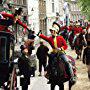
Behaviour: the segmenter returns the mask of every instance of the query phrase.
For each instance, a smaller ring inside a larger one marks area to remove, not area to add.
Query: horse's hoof
[[[79,59],[78,55],[76,59]]]
[[[90,81],[90,76],[88,72],[88,78]]]

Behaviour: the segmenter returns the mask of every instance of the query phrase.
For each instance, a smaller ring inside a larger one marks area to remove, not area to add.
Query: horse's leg
[[[59,90],[64,90],[64,83],[63,83],[59,85]]]
[[[80,60],[84,59],[83,58],[83,56],[84,46],[82,46],[81,51]]]
[[[90,79],[90,65],[87,65],[88,72],[87,70],[88,76],[89,81]]]
[[[76,55],[77,53],[77,58],[75,59],[79,59],[79,50],[77,49],[75,49]]]
[[[82,49],[80,52],[80,61],[81,59],[82,53]]]
[[[88,78],[90,81],[90,73],[88,71]]]
[[[55,84],[51,84],[51,90],[55,90]]]
[[[72,85],[70,81],[69,82],[69,90],[71,90]]]

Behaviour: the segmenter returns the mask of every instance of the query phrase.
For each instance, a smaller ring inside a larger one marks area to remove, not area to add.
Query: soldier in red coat
[[[68,46],[67,45],[65,39],[61,36],[57,36],[57,34],[58,30],[53,26],[50,30],[51,34],[51,36],[49,36],[49,37],[42,34],[39,34],[39,37],[45,40],[50,44],[52,48],[52,52],[55,53],[61,49],[63,52],[60,56],[61,59],[64,60],[64,61],[67,65],[67,67],[68,65],[67,70],[69,70],[69,74],[71,78],[73,75],[73,71],[71,65],[69,65],[68,60],[64,52],[64,50],[66,50]],[[63,88],[60,90],[65,90],[63,89],[64,87],[64,85],[60,86]]]
[[[3,18],[0,18],[0,31],[4,31],[2,30],[6,31],[9,31],[10,32],[8,29],[8,27],[15,24],[16,23],[29,30],[28,26],[26,24],[22,23],[20,19],[23,11],[22,8],[18,8],[20,9],[16,10],[14,14],[9,14],[5,12],[2,12],[0,13]]]
[[[78,24],[77,22],[76,27],[74,27],[74,35],[81,33],[83,31],[82,26],[81,28],[79,22]]]
[[[39,37],[45,40],[51,45],[53,49],[59,48],[63,48],[65,51],[67,49],[67,45],[65,39],[61,36],[55,36],[56,31],[55,33],[54,29],[56,28],[52,28],[51,30],[50,28],[50,31],[52,35],[52,36],[49,37],[42,34],[39,35]],[[56,39],[57,45],[58,46],[55,46],[55,42],[54,39]],[[53,30],[52,31],[52,29],[53,29]]]
[[[73,23],[74,22],[70,21],[70,25],[68,27],[68,32],[71,32],[72,31],[74,27],[73,28]]]

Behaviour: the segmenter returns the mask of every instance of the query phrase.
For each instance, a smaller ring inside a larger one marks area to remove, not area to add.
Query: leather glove
[[[37,35],[38,37],[41,33],[42,35],[42,30],[40,30]]]

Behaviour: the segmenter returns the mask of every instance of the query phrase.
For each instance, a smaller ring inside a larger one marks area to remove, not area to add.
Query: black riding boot
[[[28,90],[28,85],[24,85],[23,87],[22,85],[22,90]]]
[[[79,59],[79,57],[78,55],[76,59]]]
[[[51,84],[51,90],[55,90],[55,84]]]
[[[72,84],[69,80],[69,90],[71,90]]]
[[[26,76],[28,77],[24,76],[24,82],[22,86],[22,90],[28,90],[28,86],[30,83],[30,77]]]
[[[63,83],[59,85],[59,90],[64,90],[64,84]]]
[[[88,77],[90,81],[90,73],[88,71]]]

